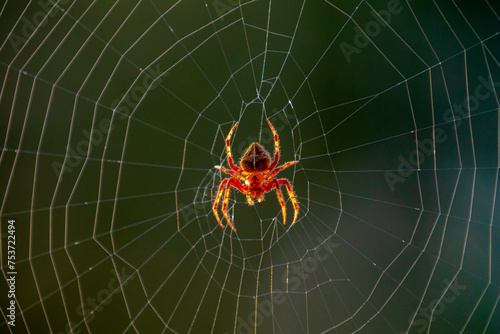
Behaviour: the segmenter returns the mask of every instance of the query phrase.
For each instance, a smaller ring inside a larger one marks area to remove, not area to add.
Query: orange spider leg
[[[267,192],[271,190],[272,188],[276,188],[276,191],[279,202],[281,206],[283,218],[283,224],[286,225],[286,206],[285,201],[282,194],[278,180],[274,179],[271,179],[265,186],[265,191]]]
[[[288,162],[281,166],[277,168],[268,175],[267,174],[266,179],[270,179],[276,175],[278,173],[284,169],[289,167],[293,165],[298,163],[300,161],[290,161],[292,162]]]
[[[250,195],[250,192],[247,191],[246,194],[248,204],[252,206],[254,205],[254,203]]]
[[[274,138],[275,150],[275,154],[274,159],[272,163],[269,167],[268,169],[271,170],[278,164],[280,154],[279,147],[279,137],[276,131],[270,122],[268,118],[267,121],[267,122],[270,127],[271,131],[273,132]]]
[[[236,123],[230,131],[227,137],[226,138],[226,148],[228,160],[228,163],[231,169],[232,169],[238,173],[242,175],[244,171],[240,168],[234,164],[232,157],[230,143],[230,139],[235,129],[239,123],[240,122],[236,122]]]
[[[230,192],[231,184],[230,182],[229,182],[226,188],[224,196],[222,210],[223,214],[230,226],[233,231],[236,231],[234,227],[231,222],[230,218],[227,212],[227,206]]]
[[[233,231],[236,232],[236,230],[232,223],[228,214],[227,213],[227,205],[228,203],[231,186],[237,188],[240,192],[245,193],[247,192],[244,186],[237,180],[233,178],[228,178],[230,179],[225,179],[229,181],[228,182],[224,196],[222,211],[228,223]]]
[[[229,181],[231,179],[227,178],[222,181],[218,189],[217,196],[215,201],[213,205],[213,212],[220,226],[223,228],[225,227],[220,220],[220,219],[217,212],[218,206],[223,193],[224,188]]]
[[[245,181],[245,177],[231,170],[229,170],[222,166],[215,166],[215,168],[220,170],[225,173],[229,174],[234,177],[242,181]]]
[[[294,219],[292,225],[292,227],[295,223],[299,212],[299,206],[296,198],[291,185],[288,179],[283,178],[278,180],[279,185],[285,184],[288,192],[288,194],[292,202],[294,209]]]

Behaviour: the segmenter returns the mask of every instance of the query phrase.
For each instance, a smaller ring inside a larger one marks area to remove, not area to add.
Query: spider
[[[224,226],[219,218],[217,211],[220,200],[223,196],[222,212],[232,230],[237,232],[227,213],[228,200],[231,187],[238,189],[241,193],[246,194],[248,205],[254,205],[253,198],[261,202],[265,193],[275,189],[282,210],[283,220],[283,224],[286,224],[286,204],[279,186],[284,184],[294,207],[294,218],[292,226],[295,224],[299,210],[299,206],[292,187],[288,179],[284,178],[279,179],[274,178],[280,171],[299,162],[293,161],[287,162],[281,166],[276,168],[279,160],[279,136],[269,120],[267,122],[274,135],[275,154],[272,163],[270,154],[265,150],[263,146],[256,142],[252,143],[248,148],[240,161],[241,168],[234,164],[231,153],[230,140],[233,133],[239,122],[236,123],[230,131],[226,139],[227,160],[231,170],[221,166],[214,167],[232,176],[221,181],[213,207],[213,212],[220,226],[224,229]]]

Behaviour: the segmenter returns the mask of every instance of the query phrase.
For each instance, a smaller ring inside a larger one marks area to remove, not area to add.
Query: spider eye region
[[[255,142],[250,145],[241,159],[240,164],[241,168],[247,172],[256,171],[262,171],[266,170],[270,166],[271,160],[270,154],[265,150],[263,146]]]

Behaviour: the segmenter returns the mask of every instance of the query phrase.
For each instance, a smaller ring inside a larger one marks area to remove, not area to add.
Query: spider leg
[[[253,206],[254,204],[254,203],[251,197],[249,192],[246,192],[247,201],[249,205]]]
[[[234,164],[231,152],[230,141],[232,135],[239,122],[236,122],[236,123],[230,131],[225,141],[226,143],[226,152],[227,150],[228,163],[231,169],[232,169],[238,173],[241,174],[243,174],[243,170]]]
[[[245,177],[231,170],[229,170],[222,166],[215,166],[215,168],[220,170],[225,173],[229,174],[234,177],[242,181],[246,180],[245,179]]]
[[[236,231],[234,227],[231,222],[230,218],[227,212],[227,207],[230,191],[230,182],[226,188],[224,196],[222,210],[223,214],[230,226],[233,231]]]
[[[291,162],[287,162],[283,165],[277,168],[270,172],[271,173],[266,176],[266,179],[270,179],[276,175],[278,173],[284,169],[289,167],[293,165],[298,163],[300,161],[289,161]]]
[[[214,205],[212,206],[212,210],[214,213],[215,218],[217,218],[217,222],[219,223],[220,227],[224,228],[225,227],[220,220],[218,213],[217,215],[217,210],[220,201],[224,192],[224,189],[229,181],[232,179],[228,178],[223,180],[222,181],[220,184],[219,189],[217,192],[217,196],[215,199]]]
[[[299,212],[299,206],[291,185],[289,181],[285,178],[277,180],[279,184],[280,185],[285,184],[287,189],[288,194],[292,202],[294,209],[294,219],[292,225],[292,227],[295,223]]]
[[[268,118],[267,121],[267,122],[270,127],[271,131],[272,131],[274,136],[275,152],[274,159],[272,163],[269,167],[269,170],[272,170],[278,163],[280,154],[279,147],[279,137],[276,131],[269,120]]]
[[[235,233],[237,231],[236,230],[231,221],[229,216],[227,212],[227,205],[228,203],[231,186],[237,188],[240,192],[245,193],[246,193],[245,187],[236,179],[232,178],[227,179],[229,180],[225,191],[222,209],[223,214],[231,228]]]
[[[276,188],[276,191],[279,202],[281,206],[283,218],[283,224],[286,225],[286,205],[282,193],[280,189],[280,185],[277,179],[272,179],[266,183],[265,190],[266,192],[272,189],[272,188]]]
[[[221,183],[218,189],[217,196],[212,208],[213,210],[214,215],[216,218],[220,226],[223,228],[225,227],[222,223],[218,215],[217,211],[220,200],[223,194],[224,189],[227,183],[229,182],[230,178],[225,178]]]

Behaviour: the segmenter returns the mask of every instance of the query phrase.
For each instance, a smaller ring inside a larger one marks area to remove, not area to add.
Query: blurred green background
[[[2,264],[0,333],[500,333],[499,225],[498,182],[499,165],[500,8],[495,1],[237,1],[233,0],[197,1],[42,1],[3,1],[0,14],[0,141],[1,233]],[[240,122],[232,141],[233,156],[237,162],[251,142],[258,141],[273,153],[273,142],[265,118],[269,118],[280,135],[281,162],[300,160],[278,175],[290,179],[300,203],[299,221],[292,227],[293,208],[284,189],[289,224],[283,225],[280,205],[273,190],[263,202],[249,207],[243,194],[232,191],[228,209],[238,233],[218,227],[211,206],[222,176],[214,165],[227,165],[224,140],[236,120]],[[16,229],[16,327],[7,327],[7,224],[13,218]]]

